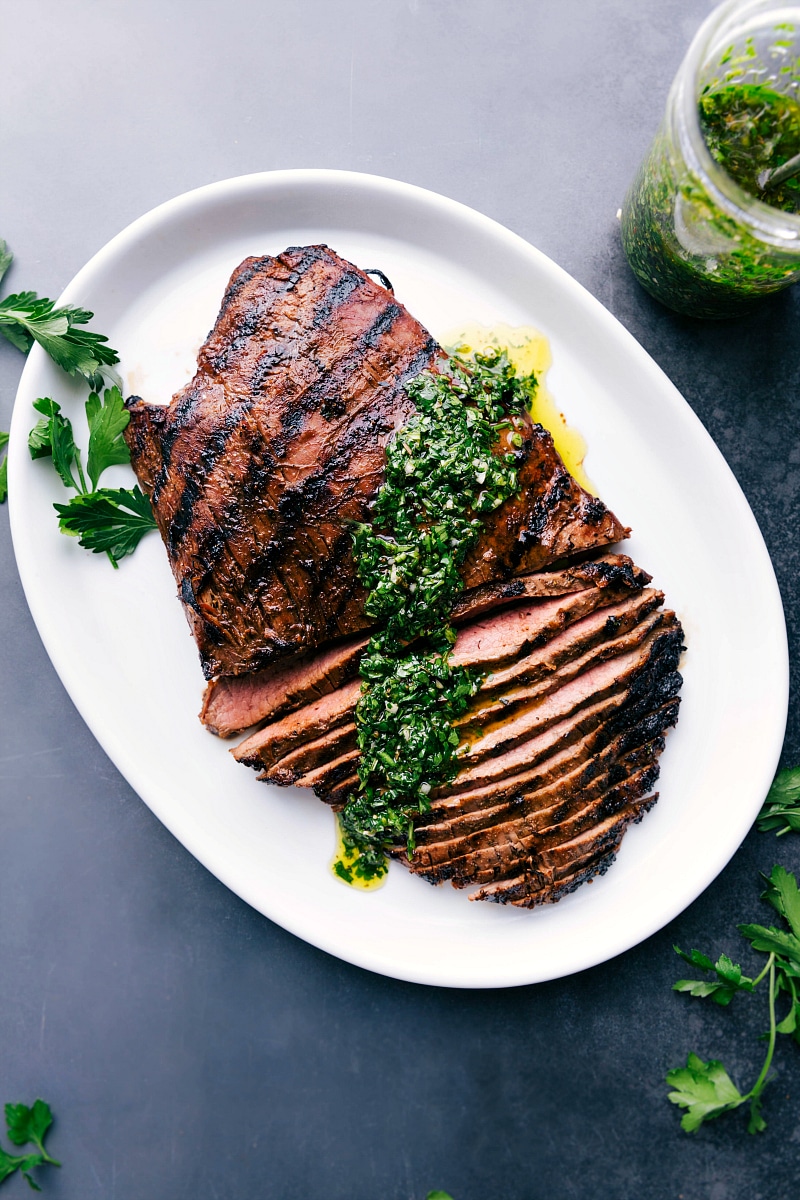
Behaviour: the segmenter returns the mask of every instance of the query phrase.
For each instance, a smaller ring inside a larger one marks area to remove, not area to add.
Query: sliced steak
[[[619,603],[597,610],[545,643],[543,647],[521,657],[506,667],[493,667],[482,680],[481,689],[483,694],[508,689],[509,685],[532,684],[559,670],[566,663],[573,660],[593,648],[632,631],[655,609],[663,603],[663,594],[653,589],[646,589]]]
[[[663,748],[663,739],[657,739],[617,759],[610,749],[586,763],[581,764],[544,786],[518,796],[511,802],[472,814],[457,824],[451,821],[441,826],[427,828],[425,838],[418,841],[411,869],[422,871],[445,869],[450,878],[461,877],[478,862],[486,861],[485,851],[491,858],[499,848],[503,855],[512,853],[508,846],[518,847],[537,836],[542,843],[560,839],[560,826],[583,809],[590,820],[588,806],[598,801],[621,782],[652,766]],[[574,835],[569,831],[559,840],[567,840]]]
[[[354,723],[348,722],[328,730],[320,736],[304,743],[296,749],[281,757],[273,766],[269,766],[259,778],[267,782],[272,782],[283,786],[292,785],[317,768],[329,766],[340,757],[356,749],[356,728]]]
[[[634,565],[628,556],[609,554],[590,561],[550,572],[541,571],[531,575],[516,576],[508,580],[482,585],[464,592],[458,599],[453,609],[453,619],[457,624],[496,610],[502,606],[527,599],[562,595],[589,588],[615,586],[625,590],[636,591],[646,586],[652,579],[647,573]]]
[[[665,742],[662,735],[638,745],[630,745],[623,734],[604,746],[596,747],[595,754],[581,742],[547,761],[526,782],[519,782],[516,787],[508,787],[484,798],[484,804],[477,803],[475,793],[468,794],[466,803],[445,812],[438,808],[425,817],[435,816],[439,820],[414,822],[416,846],[446,859],[450,857],[454,846],[461,844],[463,838],[529,812],[536,812],[541,820],[540,805],[550,803],[550,812],[559,820],[566,816],[575,794],[618,769],[620,763],[630,763],[639,766],[649,765],[663,750]]]
[[[677,620],[671,612],[664,613],[654,612],[633,628],[621,636],[595,642],[585,653],[566,658],[556,670],[542,673],[535,682],[515,682],[498,691],[481,692],[474,698],[470,710],[456,721],[456,727],[484,725],[499,719],[510,721],[514,714],[564,686],[572,680],[585,674],[594,666],[614,658],[620,658],[642,645],[648,637],[656,631],[677,630]]]
[[[384,472],[386,443],[414,410],[403,384],[427,367],[434,367],[441,352],[429,334],[386,289],[324,246],[308,246],[242,262],[230,280],[216,324],[201,350],[195,378],[164,407],[133,397],[127,402],[132,420],[124,433],[139,482],[151,501],[207,678],[258,671],[276,658],[358,632],[369,625],[353,556],[349,522],[367,520]],[[464,564],[462,576],[467,589],[533,571],[567,555],[591,551],[627,536],[627,531],[602,504],[572,481],[545,430],[529,423],[518,451],[520,492],[488,516],[479,541]]]
[[[357,769],[360,753],[357,748],[343,753],[331,762],[318,767],[299,777],[294,781],[297,786],[311,788],[321,795],[325,788],[334,787],[342,781],[350,778]],[[262,774],[259,779],[266,778]]]
[[[680,654],[682,632],[679,627],[664,634],[654,630],[640,647],[619,657],[595,666],[560,689],[545,696],[507,721],[495,721],[473,730],[465,726],[462,732],[463,741],[460,752],[464,761],[470,764],[509,749],[527,739],[536,731],[541,731],[579,710],[585,708],[603,698],[623,691],[626,684],[636,678],[637,685],[642,686],[647,674],[646,668],[652,667],[658,657],[676,666]]]
[[[354,680],[302,709],[288,715],[248,738],[231,752],[237,761],[256,767],[270,767],[299,746],[304,744],[332,729],[350,722],[361,687],[360,680]]]
[[[448,828],[459,833],[465,817],[469,826],[478,827],[488,813],[497,813],[507,804],[519,805],[522,797],[539,788],[550,786],[572,771],[590,762],[596,770],[598,763],[609,762],[632,752],[642,745],[657,741],[677,719],[679,700],[674,698],[664,703],[657,704],[651,712],[631,721],[626,729],[619,719],[602,723],[584,737],[542,758],[535,764],[516,774],[490,780],[479,788],[460,790],[457,776],[450,795],[433,799],[430,811],[420,816],[415,823],[418,844],[446,837]],[[473,819],[475,813],[484,815]]]
[[[602,589],[592,588],[564,596],[535,600],[523,605],[515,605],[459,629],[450,660],[452,666],[497,667],[516,661],[523,655],[546,644],[553,638],[596,610],[613,604],[621,597],[615,588]]]
[[[209,730],[219,736],[228,737],[302,706],[333,690],[357,674],[361,654],[368,641],[366,636],[357,635],[327,648],[299,653],[275,661],[260,671],[237,676],[220,676],[207,685],[200,718]],[[615,596],[628,594],[634,603],[638,592],[650,579],[624,556],[608,555],[599,560],[559,571],[521,577],[500,585],[487,585],[473,591],[475,616],[493,606],[498,607],[525,599],[556,597],[579,591],[608,589],[608,597],[595,602],[611,605]],[[473,611],[468,605],[459,605],[459,621]],[[565,623],[578,618],[578,610],[564,612]],[[543,618],[560,610],[543,606],[540,611]],[[470,654],[465,652],[462,661],[470,662]],[[469,631],[465,628],[460,636],[463,640]],[[487,592],[499,593],[491,599]]]
[[[587,822],[588,828],[560,842],[556,836],[542,837],[531,827],[529,820],[523,817],[496,827],[480,838],[476,836],[474,843],[466,853],[441,865],[427,865],[422,859],[418,865],[416,853],[410,866],[411,870],[437,881],[449,880],[455,887],[465,887],[475,883],[486,884],[498,879],[515,875],[523,868],[530,870],[546,870],[564,866],[569,867],[580,854],[602,852],[639,812],[639,800],[648,799],[658,775],[658,763],[637,770],[624,780],[603,788],[603,781],[587,789],[589,801],[601,801],[611,812],[596,823]]]
[[[327,648],[277,660],[259,672],[238,676],[222,676],[207,685],[200,719],[210,731],[222,737],[229,737],[269,719],[275,719],[331,692],[356,675],[361,654],[368,641],[367,637],[357,636]]]

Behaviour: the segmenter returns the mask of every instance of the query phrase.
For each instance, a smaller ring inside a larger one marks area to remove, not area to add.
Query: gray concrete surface
[[[740,1084],[752,1079],[760,1064],[761,1000],[719,1010],[673,995],[669,986],[680,971],[671,943],[738,951],[735,923],[758,914],[759,873],[778,861],[798,870],[800,840],[752,833],[722,876],[673,925],[615,961],[559,983],[502,992],[457,993],[392,982],[336,961],[269,923],[226,890],[165,831],[110,764],[72,707],[39,642],[17,579],[5,508],[0,511],[0,1101],[47,1098],[57,1115],[51,1147],[65,1165],[40,1179],[53,1200],[250,1200],[420,1200],[435,1186],[462,1200],[790,1200],[798,1195],[800,1049],[782,1045],[766,1104],[767,1134],[749,1138],[738,1114],[687,1138],[665,1096],[663,1074],[690,1050],[723,1058]],[[615,213],[660,115],[671,76],[708,6],[703,0],[231,0],[0,1],[4,72],[0,106],[0,230],[18,256],[8,284],[55,296],[88,258],[133,217],[188,188],[244,172],[295,166],[341,167],[385,174],[446,193],[493,216],[550,254],[616,314],[675,381],[722,449],[751,502],[775,562],[788,617],[793,661],[798,655],[798,529],[800,525],[800,293],[789,294],[731,325],[702,325],[667,314],[637,288],[621,255]],[[0,343],[0,427],[7,428],[22,357]],[[800,760],[800,726],[794,689],[784,762]],[[22,1179],[4,1184],[3,1197],[28,1195]]]

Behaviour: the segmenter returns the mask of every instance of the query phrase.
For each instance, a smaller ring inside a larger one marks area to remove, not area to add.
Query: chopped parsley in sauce
[[[456,633],[449,619],[454,600],[463,589],[459,570],[482,529],[482,518],[516,493],[527,412],[537,383],[533,375],[519,378],[504,351],[441,360],[437,372],[425,371],[405,385],[418,410],[387,447],[386,477],[374,504],[373,523],[358,526],[354,533],[354,552],[362,580],[369,590],[365,611],[382,626],[372,638],[361,663],[362,692],[356,711],[359,786],[339,816],[342,848],[333,870],[347,882],[378,877],[387,870],[386,850],[405,843],[410,859],[414,849],[413,816],[429,811],[431,789],[456,775],[458,736],[452,723],[465,712],[480,682],[479,674],[449,664]]]
[[[725,87],[702,96],[699,102],[699,120],[704,139],[712,156],[745,191],[774,208],[793,213],[800,213],[800,177],[793,177],[767,190],[762,190],[760,178],[764,172],[781,166],[800,152],[800,105],[794,97],[779,93],[766,86],[738,84]]]

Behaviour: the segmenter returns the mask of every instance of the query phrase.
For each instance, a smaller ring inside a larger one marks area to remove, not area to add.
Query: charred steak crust
[[[432,337],[387,290],[325,246],[290,247],[280,255],[246,259],[231,276],[216,323],[200,352],[196,377],[164,408],[132,396],[127,402],[132,419],[125,434],[139,483],[149,495],[207,678],[253,672],[284,655],[301,652],[367,628],[364,590],[356,573],[348,522],[366,520],[383,476],[386,443],[414,410],[403,383],[436,362],[441,352]],[[579,487],[566,471],[546,430],[531,424],[520,450],[520,493],[489,516],[482,535],[461,571],[467,588],[486,585],[619,540],[628,533],[602,503]]]

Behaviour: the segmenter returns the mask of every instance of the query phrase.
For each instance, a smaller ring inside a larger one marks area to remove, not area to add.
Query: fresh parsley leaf
[[[46,1163],[55,1166],[61,1166],[59,1162],[50,1156],[44,1145],[44,1139],[53,1121],[52,1113],[49,1106],[38,1098],[31,1107],[23,1104],[5,1104],[5,1114],[8,1136],[14,1145],[21,1146],[32,1142],[37,1148],[38,1153],[19,1156],[10,1155],[0,1146],[0,1183],[18,1171],[22,1174],[32,1189],[40,1191],[40,1186],[29,1173],[31,1169]]]
[[[39,1154],[20,1156],[12,1156],[0,1147],[0,1183],[18,1171],[20,1171],[32,1189],[38,1191],[43,1190],[28,1172],[33,1168],[41,1165],[45,1159]]]
[[[439,1190],[428,1192],[426,1200],[453,1200],[449,1193]]]
[[[7,470],[7,456],[4,454],[0,468],[0,504],[5,502],[8,493]],[[9,434],[5,432],[0,431],[0,450],[6,449],[9,439]]]
[[[5,1104],[5,1115],[9,1140],[16,1146],[22,1146],[29,1142],[34,1143],[46,1161],[54,1162],[46,1152],[44,1146],[44,1138],[53,1121],[52,1113],[49,1105],[38,1098],[31,1107],[21,1104]]]
[[[86,411],[89,427],[89,446],[87,460],[87,472],[95,490],[101,475],[106,468],[113,465],[130,463],[130,453],[122,435],[130,420],[130,414],[125,408],[120,389],[116,386],[105,390],[103,399],[93,391],[86,402]]]
[[[800,938],[791,933],[771,927],[755,924],[738,925],[739,931],[749,940],[752,946],[756,950],[774,954],[782,958],[788,958],[791,965],[795,965],[800,971]]]
[[[798,1031],[798,1023],[800,1020],[800,1004],[795,1001],[789,1011],[787,1015],[776,1027],[778,1033],[785,1034],[796,1034]]]
[[[688,953],[684,951],[678,946],[674,944],[673,948],[676,953],[688,963],[703,970],[711,971],[713,967],[712,959],[695,949]]]
[[[717,981],[679,980],[673,986],[673,990],[701,998],[710,997],[716,1003],[722,1006],[727,1006],[737,991],[753,992],[754,985],[751,979],[743,975],[741,966],[735,963],[726,955],[722,954],[714,965],[707,956],[696,950],[686,953],[675,945],[674,950],[686,961],[706,971],[716,971]]]
[[[148,499],[136,485],[133,489],[99,489],[92,493],[74,496],[67,505],[55,503],[54,507],[59,515],[59,526],[62,532],[78,537],[80,545],[97,553],[107,553],[115,567],[120,559],[132,553],[145,533],[156,527]]]
[[[795,935],[800,937],[800,890],[794,875],[781,866],[775,865],[769,877],[764,877],[767,887],[761,898],[768,901],[787,922]]]
[[[4,239],[0,239],[0,282],[13,261],[13,255]]]
[[[763,832],[776,831],[779,836],[791,831],[800,832],[800,766],[781,770],[776,777],[770,789],[758,818],[758,829]]]
[[[704,1123],[738,1107],[749,1098],[738,1091],[721,1062],[714,1060],[704,1061],[695,1054],[689,1053],[686,1068],[678,1068],[667,1073],[666,1081],[674,1090],[668,1094],[668,1100],[686,1110],[681,1120],[681,1127],[687,1132],[694,1132]]]
[[[61,415],[60,404],[47,397],[37,399],[33,404],[34,409],[44,415],[30,432],[28,442],[30,454],[33,459],[52,455],[54,467],[65,485],[79,492],[86,491],[85,482],[80,463],[79,453],[75,445],[71,422]],[[75,480],[72,471],[73,464],[77,467],[80,483]]]
[[[113,384],[119,384],[119,378],[111,368],[119,361],[118,355],[107,343],[107,337],[82,328],[93,318],[93,313],[72,305],[57,308],[52,300],[38,297],[37,292],[27,291],[7,296],[0,303],[0,332],[18,348],[27,352],[35,339],[58,365],[72,376],[81,376],[94,388],[101,387],[104,379]]]

